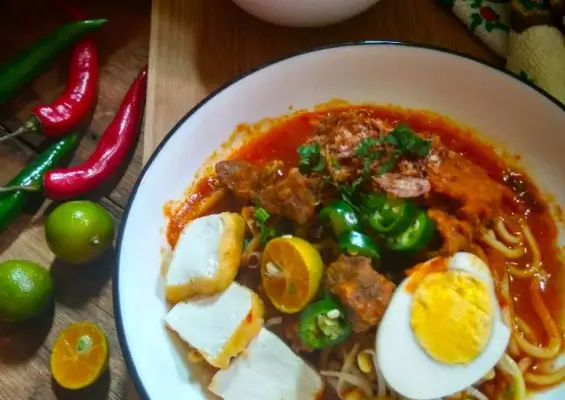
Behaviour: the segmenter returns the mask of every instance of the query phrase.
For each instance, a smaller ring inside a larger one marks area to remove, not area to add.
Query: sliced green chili
[[[409,227],[414,220],[418,212],[418,208],[411,202],[400,199],[396,199],[392,200],[388,200],[380,209],[375,209],[368,219],[370,226],[377,232],[388,236],[398,234],[402,232]]]
[[[298,331],[301,341],[308,346],[317,349],[334,346],[346,340],[351,335],[351,326],[344,308],[332,298],[328,297],[322,300],[309,304],[300,314]]]
[[[331,225],[336,236],[338,237],[347,232],[360,229],[359,219],[352,206],[343,200],[336,200],[329,205],[323,208],[320,213],[320,217],[330,222]]]
[[[388,242],[391,249],[401,251],[418,251],[424,249],[430,242],[432,240],[435,229],[435,224],[424,211],[419,211],[416,217],[410,226],[403,232],[397,236],[390,238]]]
[[[354,256],[358,255],[370,258],[377,263],[380,259],[380,249],[374,240],[370,237],[356,231],[351,231],[340,236],[339,241],[340,252]]]

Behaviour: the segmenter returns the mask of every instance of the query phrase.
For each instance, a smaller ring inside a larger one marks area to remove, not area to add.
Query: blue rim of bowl
[[[188,119],[202,107],[222,91],[235,83],[256,72],[292,58],[310,53],[336,48],[358,46],[376,46],[381,45],[411,47],[430,50],[449,54],[469,60],[513,78],[520,83],[529,87],[553,103],[565,112],[565,105],[561,104],[557,99],[542,89],[522,79],[518,75],[493,65],[473,56],[456,51],[431,45],[393,41],[376,41],[348,42],[314,48],[282,57],[259,66],[233,79],[210,94],[183,116],[175,125],[157,147],[143,168],[134,186],[124,212],[117,242],[117,258],[116,267],[113,273],[113,299],[115,320],[119,341],[126,364],[128,374],[132,379],[138,395],[144,400],[151,400],[140,378],[135,366],[126,340],[120,308],[119,283],[120,256],[124,233],[131,207],[140,184],[154,160],[168,141],[184,123]]]

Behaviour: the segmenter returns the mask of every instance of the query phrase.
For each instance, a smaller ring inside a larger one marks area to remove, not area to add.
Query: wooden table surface
[[[97,35],[101,57],[101,80],[98,104],[73,162],[85,160],[93,149],[99,136],[110,121],[129,85],[150,56],[150,77],[144,137],[139,142],[126,168],[107,185],[88,196],[104,205],[116,218],[117,226],[143,162],[176,121],[207,94],[227,81],[246,71],[272,59],[316,46],[353,40],[386,39],[426,43],[469,53],[495,63],[500,62],[452,16],[439,9],[431,0],[384,0],[366,13],[352,20],[335,26],[315,29],[292,29],[273,26],[250,17],[227,0],[153,0],[153,14],[149,0],[76,0],[92,17],[107,17],[110,21]],[[112,399],[135,398],[119,346],[113,318],[111,273],[116,264],[112,251],[90,265],[72,268],[53,258],[44,241],[43,216],[50,204],[37,204],[0,236],[0,261],[19,258],[37,262],[51,270],[56,283],[54,311],[36,321],[16,327],[0,324],[0,399]],[[69,323],[82,320],[95,321],[107,332],[111,354],[109,372],[93,386],[80,392],[68,392],[52,382],[48,364],[51,348],[57,335]],[[0,1],[0,64],[10,59],[16,52],[65,21],[64,16],[47,2],[39,0]],[[0,129],[12,130],[19,126],[33,105],[50,101],[64,88],[68,67],[68,54],[64,54],[37,80],[6,106],[0,107]],[[44,145],[44,141],[35,135],[0,144],[0,184],[4,184],[24,166]]]

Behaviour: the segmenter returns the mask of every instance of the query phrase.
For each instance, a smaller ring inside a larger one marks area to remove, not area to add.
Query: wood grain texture
[[[91,399],[125,399],[128,382],[125,366],[117,338],[113,315],[111,273],[115,267],[114,254],[110,252],[91,264],[73,268],[55,259],[45,243],[43,226],[44,218],[54,205],[39,199],[6,231],[0,235],[0,262],[9,259],[19,258],[37,262],[50,270],[55,282],[55,308],[44,317],[21,326],[0,325],[0,399],[14,400]],[[140,69],[147,63],[151,5],[149,0],[101,0],[97,1],[75,0],[91,17],[106,17],[110,22],[95,35],[100,50],[101,78],[99,96],[95,111],[84,127],[85,134],[72,162],[79,163],[88,157],[118,108],[123,96]],[[100,325],[108,335],[111,359],[108,372],[93,387],[77,392],[66,391],[52,381],[49,366],[49,356],[56,337],[69,323],[82,320],[93,321]],[[16,2],[0,2],[0,64],[8,60],[17,52],[67,20],[66,16],[50,3],[39,0],[20,0]],[[0,124],[11,130],[20,125],[32,106],[41,103],[48,103],[60,93],[66,83],[68,68],[68,52],[60,56],[35,82],[4,106],[0,107]],[[116,229],[141,165],[142,140],[116,178],[86,197],[101,203],[116,219]],[[0,144],[0,184],[4,184],[46,145],[44,138],[29,135],[19,140]]]
[[[160,141],[181,117],[208,94],[223,84],[239,75],[274,59],[319,46],[344,42],[377,39],[395,40],[429,44],[468,53],[494,63],[500,63],[496,56],[478,41],[453,17],[429,0],[383,0],[365,13],[353,19],[333,26],[311,29],[297,29],[274,26],[256,19],[239,9],[230,0],[153,0],[150,52],[149,88],[144,141],[144,160],[148,158]]]
[[[139,1],[129,0],[116,2],[109,0],[97,1],[79,0],[75,2],[83,7],[88,15],[94,18],[108,18],[108,23],[94,35],[99,46],[100,66],[100,76],[99,95],[96,109],[84,127],[86,134],[77,152],[77,161],[86,159],[91,153],[96,145],[97,140],[111,120],[129,86],[143,66],[147,63],[150,15],[150,5],[148,0]],[[18,3],[10,2],[5,11],[0,4],[0,48],[11,50],[0,52],[0,63],[7,60],[19,50],[32,43],[44,34],[67,21],[65,14],[39,0],[23,0]],[[0,109],[0,121],[11,130],[16,129],[29,114],[30,109],[37,104],[47,104],[59,94],[65,86],[68,72],[68,52],[66,52],[28,88],[24,90],[7,105]],[[128,165],[126,170],[96,192],[99,196],[106,195],[119,205],[124,206],[141,166],[141,144],[139,150]],[[22,138],[32,149],[39,149],[44,139],[36,135],[27,135]],[[21,13],[22,9],[34,10],[28,13]]]
[[[430,1],[416,0],[384,0],[366,13],[352,20],[335,26],[315,29],[293,29],[273,26],[255,19],[241,11],[228,0],[154,0],[151,14],[149,0],[74,0],[93,17],[107,17],[110,21],[96,36],[100,48],[102,69],[99,100],[90,122],[85,125],[86,134],[72,162],[77,163],[87,158],[117,108],[126,89],[150,56],[149,87],[144,140],[140,142],[126,166],[114,180],[88,197],[100,202],[119,220],[141,166],[142,157],[147,158],[170,129],[188,110],[209,93],[234,77],[273,59],[317,46],[354,40],[387,39],[426,43],[466,52],[493,62],[499,61],[466,31],[455,18],[443,12]],[[0,261],[13,258],[23,258],[38,262],[51,270],[56,282],[56,302],[53,311],[39,320],[19,327],[0,325],[0,400],[38,399],[136,399],[132,383],[128,379],[117,339],[113,317],[110,273],[115,266],[112,252],[96,262],[78,269],[68,267],[53,257],[44,242],[43,219],[53,205],[39,202],[0,236]],[[52,382],[48,366],[50,350],[57,335],[69,322],[87,320],[99,323],[108,335],[111,348],[110,372],[88,390],[73,393],[63,390]],[[0,1],[0,64],[18,51],[64,21],[65,17],[48,2],[40,0]],[[0,124],[11,129],[18,127],[34,104],[51,101],[61,90],[65,83],[68,69],[68,54],[63,54],[43,75],[6,106],[0,107]],[[6,182],[46,144],[38,136],[26,136],[20,140],[0,145],[0,185]],[[149,42],[150,19],[152,36]]]

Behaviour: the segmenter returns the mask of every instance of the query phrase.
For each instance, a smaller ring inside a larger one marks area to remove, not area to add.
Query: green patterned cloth
[[[502,57],[506,57],[510,17],[510,0],[500,0],[496,1],[488,0],[440,0],[440,3],[449,7],[458,18],[488,46],[495,52]]]
[[[436,0],[442,5],[446,7],[495,53],[506,59],[506,68],[523,79],[535,84],[548,92],[561,102],[565,103],[565,43],[565,38],[562,32],[565,24],[565,0]]]

